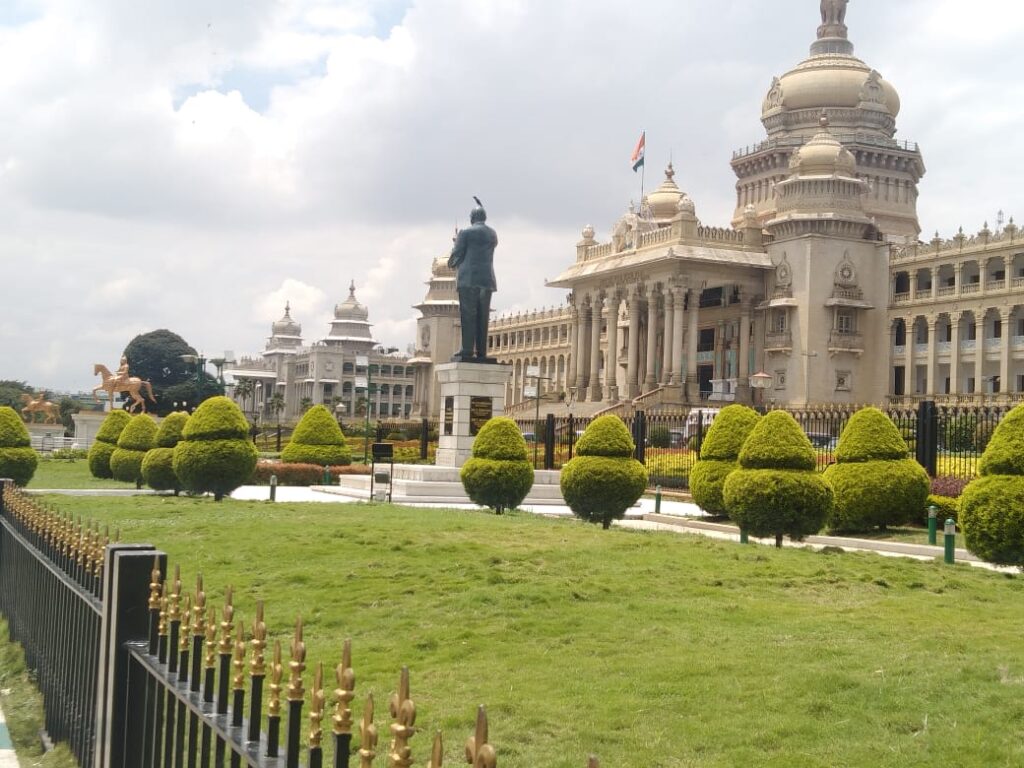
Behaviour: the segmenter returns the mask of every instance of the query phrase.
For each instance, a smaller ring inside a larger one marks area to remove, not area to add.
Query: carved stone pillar
[[[640,303],[639,286],[634,285],[629,288],[628,302],[629,328],[626,389],[626,397],[630,399],[634,398],[639,394],[638,379],[640,310]]]
[[[665,307],[662,364],[662,368],[659,383],[664,386],[670,383],[673,373],[673,363],[672,352],[674,344],[674,316],[675,312],[674,297],[671,289],[667,288],[664,291],[664,303]]]
[[[975,311],[975,318],[975,394],[980,395],[984,395],[984,385],[983,378],[985,349],[984,344],[984,312]]]
[[[931,296],[933,299],[937,298],[939,275],[939,267],[933,266],[931,269]]]
[[[959,297],[962,293],[963,275],[963,262],[957,262],[954,267],[954,281],[955,285],[954,294]]]
[[[589,401],[594,402],[602,402],[602,390],[600,376],[600,337],[602,317],[602,307],[603,301],[599,292],[594,292],[591,296],[591,333],[590,358],[589,389]]]
[[[643,390],[646,393],[656,388],[656,351],[658,319],[658,295],[653,283],[648,286],[647,336],[646,357],[646,372]]]
[[[589,381],[589,366],[590,336],[592,329],[592,313],[589,296],[587,296],[580,308],[580,329],[578,334],[577,353],[579,361],[577,371],[577,399],[584,400],[588,391]]]
[[[688,328],[687,351],[687,390],[691,402],[699,402],[698,359],[699,321],[699,303],[700,291],[692,288],[689,293]]]
[[[1014,259],[1014,255],[1010,254],[1003,255],[1004,265],[1004,284],[1007,291],[1011,289],[1013,276],[1012,271]],[[1004,383],[1002,391],[1006,392],[1010,390]]]
[[[617,328],[621,299],[618,291],[612,290],[609,294],[607,301],[607,349],[605,357],[605,397],[610,402],[618,402],[617,374],[618,362],[618,347]]]
[[[1000,370],[1000,393],[1007,393],[1011,391],[1010,380],[1011,348],[1011,332],[1010,325],[1012,317],[1012,308],[1008,307],[1000,308],[1001,328],[1001,347]]]
[[[569,330],[569,352],[567,361],[566,386],[570,390],[576,386],[577,380],[578,364],[577,343],[579,320],[580,315],[578,306],[573,305]]]
[[[750,400],[749,383],[750,373],[749,358],[750,360],[749,347],[751,320],[751,307],[748,300],[744,300],[741,306],[741,313],[739,329],[738,373],[737,396],[738,401],[746,402]]]
[[[951,341],[950,364],[950,395],[956,395],[960,393],[959,378],[960,356],[960,325],[961,311],[950,312]]]
[[[673,385],[679,385],[684,376],[682,356],[684,337],[685,289],[681,287],[672,287],[674,312],[673,317],[672,352],[672,367],[669,383]]]
[[[917,290],[918,286],[918,274],[916,269],[911,271],[909,276],[910,284],[910,299],[912,300],[916,299]]]
[[[937,393],[936,382],[937,354],[938,350],[937,329],[938,319],[936,315],[932,314],[926,317],[928,332],[928,339],[926,383],[925,394],[933,396]]]

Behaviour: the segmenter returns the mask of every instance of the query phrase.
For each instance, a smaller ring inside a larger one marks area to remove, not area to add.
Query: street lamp
[[[538,440],[539,420],[539,406],[541,397],[539,381],[550,381],[550,377],[544,377],[540,376],[540,368],[536,365],[527,365],[526,378],[530,378],[534,379],[533,385],[524,387],[524,395],[528,400],[532,397],[535,401],[535,422],[533,434],[534,444],[534,467],[536,468],[538,460],[539,444]]]
[[[196,400],[197,404],[202,401],[203,370],[205,369],[206,360],[201,353],[198,356],[193,354],[183,354],[179,357],[188,365],[196,365]]]
[[[758,404],[763,407],[764,403],[764,391],[770,388],[773,382],[773,377],[762,370],[749,377],[749,384],[752,389],[759,390],[760,394],[758,398]]]
[[[366,393],[364,400],[364,412],[365,416],[364,431],[364,464],[368,463],[369,425],[369,412],[370,398],[373,392],[372,383],[372,374],[370,369],[368,356],[364,355],[356,355],[356,367],[357,371],[361,367],[365,369],[366,373],[365,378],[357,374],[355,381],[355,390],[364,389]]]

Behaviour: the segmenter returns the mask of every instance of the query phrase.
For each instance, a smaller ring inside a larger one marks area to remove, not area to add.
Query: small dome
[[[272,335],[277,336],[301,336],[301,325],[293,320],[290,315],[290,302],[286,302],[285,312],[283,317],[272,324]]]
[[[665,172],[665,179],[661,185],[647,196],[647,202],[654,219],[671,219],[676,213],[678,204],[682,196],[681,191],[674,181],[675,172],[671,161]]]
[[[685,214],[690,216],[695,215],[695,205],[692,199],[687,194],[683,194],[677,204],[677,209],[679,213]]]
[[[796,174],[802,176],[830,176],[838,174],[854,177],[856,168],[855,158],[829,131],[828,115],[822,114],[820,121],[821,130],[793,155],[790,166]]]
[[[455,274],[454,270],[448,266],[448,256],[439,256],[433,260],[431,270],[432,277],[450,277]]]
[[[367,308],[359,303],[355,296],[355,286],[353,280],[350,285],[350,293],[348,298],[342,303],[335,306],[334,316],[338,320],[358,320],[365,321],[368,317],[368,312]]]
[[[595,237],[595,230],[593,226],[589,224],[583,228],[581,235],[584,241],[593,241]]]

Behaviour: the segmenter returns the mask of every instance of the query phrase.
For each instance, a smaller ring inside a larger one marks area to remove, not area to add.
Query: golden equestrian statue
[[[33,395],[21,394],[21,401],[26,404],[21,410],[22,416],[26,423],[35,423],[35,414],[40,413],[44,414],[43,424],[60,424],[60,406],[52,401],[45,400],[46,391]]]
[[[150,382],[137,377],[130,376],[127,359],[122,356],[120,367],[116,373],[112,374],[104,364],[94,364],[94,375],[102,375],[102,383],[93,388],[93,397],[98,399],[97,392],[101,390],[108,393],[111,409],[113,409],[114,394],[120,392],[127,392],[132,399],[132,404],[128,410],[134,413],[140,406],[142,413],[146,412],[145,400],[140,393],[144,391],[152,402],[156,402]]]

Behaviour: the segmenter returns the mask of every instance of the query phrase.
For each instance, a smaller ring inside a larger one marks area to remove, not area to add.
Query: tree
[[[723,489],[727,476],[738,467],[738,456],[744,442],[761,417],[753,410],[743,405],[735,404],[726,407],[717,414],[704,439],[700,451],[700,458],[691,470],[689,484],[694,501],[705,513],[715,516],[725,516],[727,511],[723,496]]]
[[[534,478],[533,466],[529,460],[526,443],[515,422],[505,417],[497,417],[489,420],[482,426],[473,443],[471,457],[460,470],[460,476],[464,489],[474,503],[494,509],[498,515],[506,509],[515,509],[525,498],[533,484]]]
[[[313,400],[308,397],[303,397],[300,401],[300,412],[304,413],[313,406]]]
[[[125,482],[134,482],[137,488],[141,488],[143,479],[142,464],[147,452],[153,447],[158,429],[152,417],[143,412],[132,417],[119,436],[117,446],[110,457],[110,468],[115,479]]]
[[[604,529],[608,529],[613,520],[622,518],[627,510],[641,497],[647,485],[648,476],[646,467],[634,458],[635,444],[621,419],[616,416],[606,415],[595,419],[586,429],[576,446],[576,456],[563,467],[561,474],[561,491],[568,505],[577,516],[587,521],[601,524]]]
[[[234,391],[234,398],[243,412],[246,412],[246,401],[250,398],[254,396],[255,390],[255,382],[251,379],[241,379],[235,384]]]
[[[7,406],[20,413],[20,408],[24,405],[21,401],[21,394],[33,394],[33,388],[29,387],[25,382],[12,380],[0,380],[0,406]]]
[[[226,396],[212,397],[202,403],[189,419],[183,429],[181,441],[175,446],[172,467],[183,487],[196,493],[213,493],[216,501],[221,501],[224,496],[251,478],[256,465],[258,456],[256,448],[249,440],[249,425],[238,406]]]
[[[284,397],[280,392],[276,392],[268,399],[268,405],[270,409],[275,415],[278,421],[280,420],[280,415],[284,410],[286,406]]]
[[[286,463],[306,463],[324,466],[347,465],[351,463],[351,451],[334,417],[324,405],[317,405],[305,413],[294,430],[291,439],[282,452],[281,460]]]
[[[165,417],[156,436],[154,447],[147,451],[142,463],[142,472],[145,483],[155,490],[173,490],[176,497],[180,492],[181,484],[173,470],[173,449],[180,442],[183,430],[189,417],[185,412],[175,412]]]
[[[128,359],[131,375],[147,380],[152,384],[157,404],[149,410],[159,415],[166,415],[174,409],[174,402],[185,401],[197,405],[208,397],[223,393],[223,387],[214,379],[203,372],[198,378],[195,366],[182,360],[183,355],[197,355],[196,350],[177,334],[164,328],[137,336],[126,347],[123,354]],[[171,392],[176,385],[181,385]]]
[[[0,477],[12,478],[18,486],[26,486],[36,471],[38,459],[34,450],[30,446],[30,436],[19,415],[10,406],[0,406]]]
[[[116,410],[109,413],[100,426],[93,444],[88,453],[88,461],[91,474],[95,477],[103,479],[113,478],[110,461],[121,433],[132,417],[124,410]]]
[[[878,526],[883,530],[890,525],[898,525],[919,517],[927,502],[930,484],[927,472],[914,460],[909,458],[906,441],[891,420],[878,408],[865,408],[854,414],[841,434],[835,454],[836,462],[825,471],[824,478],[833,488],[834,506],[828,522],[830,528],[837,531],[859,531]]]
[[[814,448],[793,417],[785,411],[773,411],[760,419],[744,443],[739,455],[739,468],[729,474],[724,483],[723,497],[729,516],[745,531],[757,537],[774,536],[778,548],[786,534],[796,542],[821,530],[832,508],[832,490],[815,470],[816,460]]]

